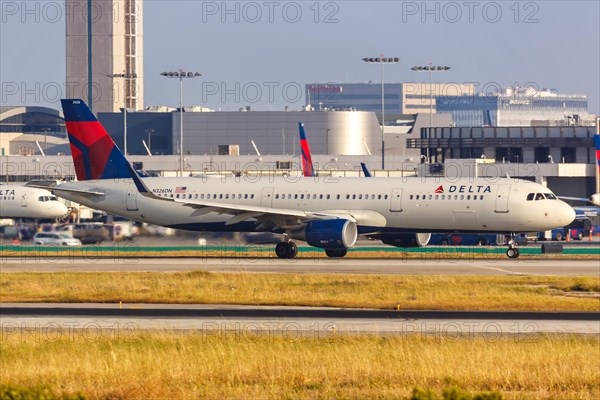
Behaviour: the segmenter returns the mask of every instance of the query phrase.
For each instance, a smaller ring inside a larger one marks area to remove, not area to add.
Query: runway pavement
[[[243,271],[259,273],[319,273],[421,275],[501,275],[600,276],[600,262],[597,258],[581,259],[546,259],[522,257],[516,260],[504,259],[479,259],[473,258],[451,259],[307,259],[282,260],[273,258],[98,258],[94,259],[76,258],[68,258],[11,257],[13,258],[0,258],[0,272],[54,272],[58,271],[79,272],[137,271],[150,272],[171,272],[197,270],[229,272]]]
[[[257,334],[278,334],[288,338],[311,337],[329,337],[333,335],[366,333],[383,335],[396,334],[426,334],[450,339],[459,337],[480,336],[498,338],[504,335],[516,335],[522,338],[533,339],[537,333],[557,333],[600,334],[600,313],[572,312],[488,312],[384,310],[298,307],[280,307],[225,305],[126,304],[15,304],[5,303],[0,306],[0,323],[3,335],[18,334],[24,330],[52,331],[95,330],[124,330],[128,333],[150,329],[193,330],[208,334],[246,335]]]

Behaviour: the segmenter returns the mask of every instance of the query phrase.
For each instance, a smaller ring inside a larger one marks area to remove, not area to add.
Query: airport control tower
[[[66,0],[67,19],[66,26],[66,93],[70,98],[83,98],[94,112],[115,112],[126,105],[128,109],[140,109],[144,108],[143,65],[143,33],[142,0]]]

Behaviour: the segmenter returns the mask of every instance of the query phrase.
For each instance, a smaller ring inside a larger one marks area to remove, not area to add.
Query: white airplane
[[[45,219],[62,218],[67,214],[68,208],[61,202],[52,193],[47,190],[22,185],[6,184],[0,184],[0,218],[28,218]]]
[[[282,242],[275,247],[278,258],[294,258],[297,254],[297,245],[289,239],[303,240],[313,247],[323,248],[329,257],[343,257],[355,243],[358,234],[368,234],[394,246],[398,237],[408,234],[438,232],[506,232],[543,231],[567,225],[575,219],[575,213],[569,205],[559,200],[544,186],[531,182],[503,178],[499,179],[467,178],[448,180],[437,178],[396,178],[382,179],[342,178],[238,177],[217,176],[168,178],[150,177],[141,179],[83,101],[78,99],[67,99],[62,102],[78,182],[62,183],[50,189],[57,195],[84,205],[135,220],[173,228],[201,231],[228,231],[245,232],[268,231],[282,234]],[[520,254],[512,239],[507,252],[507,257],[516,258]],[[538,200],[528,200],[531,195]]]

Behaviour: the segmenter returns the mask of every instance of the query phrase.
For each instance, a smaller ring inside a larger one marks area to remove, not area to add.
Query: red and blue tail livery
[[[302,165],[303,173],[304,177],[314,177],[315,175],[310,150],[303,123],[299,121],[300,140],[302,161]]]
[[[61,99],[73,161],[75,166],[77,180],[88,180],[131,178],[131,168],[127,160],[103,127],[96,118],[83,100],[79,99]]]
[[[594,135],[595,148],[597,165],[598,169],[598,174],[600,174],[600,134],[595,134],[597,135]]]

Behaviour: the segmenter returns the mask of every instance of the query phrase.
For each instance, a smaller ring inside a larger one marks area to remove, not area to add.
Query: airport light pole
[[[365,62],[375,64],[380,64],[381,68],[381,107],[382,112],[381,127],[381,152],[382,170],[386,169],[385,168],[385,143],[384,136],[385,114],[384,87],[384,65],[387,63],[399,63],[400,58],[396,57],[384,57],[383,54],[379,57],[373,58],[361,58]]]
[[[155,131],[154,129],[150,128],[145,130],[148,136],[148,149],[150,153],[150,155],[152,155],[151,146],[151,136]]]
[[[446,71],[450,69],[450,67],[444,66],[434,66],[431,62],[426,66],[415,66],[410,69],[416,71],[429,71],[429,82],[430,102],[429,123],[429,127],[428,142],[426,152],[426,156],[428,160],[430,156],[429,151],[429,140],[433,126],[432,125],[433,101],[432,78],[432,71]]]
[[[124,131],[123,135],[124,139],[124,147],[123,151],[126,156],[128,154],[127,145],[127,98],[126,94],[127,86],[126,84],[127,80],[136,79],[138,74],[132,74],[122,73],[120,74],[113,74],[107,75],[107,77],[116,78],[124,78],[125,82],[124,91],[123,90],[124,104],[123,110],[124,116]]]
[[[179,108],[180,116],[180,136],[179,140],[180,170],[180,176],[184,177],[183,176],[184,170],[183,147],[183,82],[183,78],[196,78],[202,75],[198,72],[186,72],[180,69],[179,71],[173,72],[161,72],[160,75],[169,78],[178,78],[180,82],[180,110]]]

